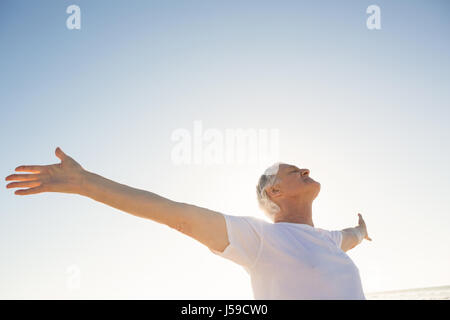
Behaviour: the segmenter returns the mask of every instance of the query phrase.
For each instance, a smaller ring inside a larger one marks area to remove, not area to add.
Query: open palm
[[[11,174],[4,179],[7,181],[16,181],[7,184],[6,188],[23,188],[15,191],[15,195],[27,195],[45,192],[77,193],[81,185],[84,170],[80,164],[70,157],[68,156],[58,147],[55,151],[55,155],[62,161],[60,163],[48,165],[24,165],[20,166],[15,169],[16,172],[30,172],[27,174]]]

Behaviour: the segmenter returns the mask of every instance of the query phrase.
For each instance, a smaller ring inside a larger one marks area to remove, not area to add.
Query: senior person
[[[23,165],[16,168],[15,172],[29,172],[22,174],[10,174],[5,181],[11,181],[6,188],[21,188],[15,191],[15,195],[28,195],[46,192],[72,193],[85,196],[130,214],[164,224],[189,236],[208,247],[211,252],[236,263],[243,267],[250,276],[255,299],[365,299],[358,268],[345,252],[359,244],[364,239],[370,240],[364,221],[360,213],[358,227],[330,231],[315,227],[312,218],[312,203],[320,191],[320,183],[310,178],[310,170],[283,163],[277,163],[267,169],[257,183],[257,198],[260,206],[272,222],[248,216],[232,216],[190,204],[173,201],[150,192],[133,188],[110,180],[86,170],[77,162],[58,147],[55,152],[61,163],[49,165]]]

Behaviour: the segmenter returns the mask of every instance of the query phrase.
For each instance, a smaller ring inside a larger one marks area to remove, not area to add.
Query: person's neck
[[[274,223],[283,222],[303,224],[306,224],[314,227],[312,216],[312,202],[298,202],[294,203],[285,203],[280,206],[280,211],[274,219]]]

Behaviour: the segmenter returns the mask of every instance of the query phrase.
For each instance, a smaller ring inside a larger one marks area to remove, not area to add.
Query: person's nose
[[[310,170],[308,169],[301,169],[301,174],[302,176],[307,175],[311,174],[310,173]]]

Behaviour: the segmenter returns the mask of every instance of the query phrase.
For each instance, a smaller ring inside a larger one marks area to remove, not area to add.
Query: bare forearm
[[[83,181],[80,189],[79,194],[100,202],[120,210],[136,216],[152,220],[166,225],[179,231],[193,238],[207,246],[215,250],[223,250],[229,243],[226,229],[225,220],[222,214],[205,208],[198,207],[194,205],[173,201],[151,192],[134,188],[115,182],[93,173],[86,171],[83,175]]]
[[[362,242],[363,238],[363,231],[361,227],[357,226],[358,227],[343,229],[342,231],[343,235],[343,239],[341,247],[343,251],[347,251],[355,247]]]
[[[342,229],[342,237],[341,250],[347,251],[353,248],[360,243],[365,239],[372,241],[368,234],[366,225],[360,213],[358,213],[358,226],[352,228]]]
[[[16,190],[14,194],[22,196],[47,192],[56,192],[82,195],[120,210],[136,216],[149,219],[164,224],[181,232],[193,238],[212,249],[222,251],[229,243],[227,233],[225,217],[219,212],[189,204],[169,200],[154,193],[134,188],[118,183],[86,170],[76,161],[65,153],[58,147],[55,151],[55,155],[60,159],[60,163],[49,165],[23,165],[16,168],[15,172],[32,172],[32,174],[11,174],[4,179],[8,182],[7,188],[28,188]]]
[[[176,223],[176,216],[172,211],[177,205],[177,203],[151,192],[130,187],[113,181],[91,172],[85,171],[83,175],[83,182],[79,194],[120,210],[136,216],[149,219],[172,226]]]

